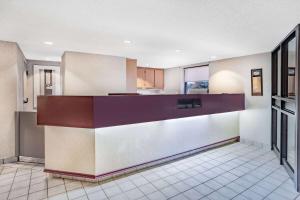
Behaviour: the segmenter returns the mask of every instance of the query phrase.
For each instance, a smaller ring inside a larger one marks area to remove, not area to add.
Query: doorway
[[[272,51],[272,96],[271,100],[272,104],[272,122],[271,126],[272,134],[271,140],[272,148],[275,152],[280,160],[280,164],[284,165],[287,171],[294,182],[298,191],[300,189],[299,163],[299,149],[298,145],[299,135],[298,125],[299,101],[299,82],[298,80],[299,74],[299,25]]]

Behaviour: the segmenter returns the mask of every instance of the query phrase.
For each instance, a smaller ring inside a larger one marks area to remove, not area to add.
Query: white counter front
[[[236,140],[239,135],[239,112],[230,112],[227,113],[199,116],[144,123],[92,129],[46,126],[45,131],[45,171],[54,174],[75,177],[93,179],[102,179],[132,171],[194,153],[217,144],[223,144],[224,142]]]

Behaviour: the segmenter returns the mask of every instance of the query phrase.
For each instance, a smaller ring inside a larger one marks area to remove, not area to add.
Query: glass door
[[[272,53],[272,96],[271,100],[272,106],[271,114],[272,120],[271,130],[272,134],[271,140],[272,148],[279,158],[280,163],[285,167],[290,176],[294,181],[298,191],[300,190],[300,174],[298,170],[300,166],[299,144],[300,138],[298,137],[299,133],[298,127],[300,123],[298,118],[298,114],[300,110],[298,105],[300,101],[298,92],[300,83],[298,79],[299,69],[299,52],[300,44],[299,40],[300,30],[300,26],[297,26],[275,49]]]
[[[272,54],[272,142],[272,149],[276,151],[277,154],[280,158],[281,144],[281,113],[280,111],[282,102],[280,96],[281,98],[281,50],[279,46]]]
[[[283,57],[284,57],[284,61],[283,65],[288,69],[284,69],[287,71],[285,80],[286,90],[285,96],[289,99],[289,101],[285,101],[283,109],[289,113],[291,113],[287,116],[286,129],[286,157],[283,158],[286,165],[291,171],[293,174],[297,166],[296,165],[296,122],[295,118],[296,108],[296,103],[295,99],[296,95],[296,82],[295,84],[296,76],[296,51],[297,53],[296,46],[296,35],[292,34],[290,38],[285,42],[283,44],[283,49],[285,49]]]

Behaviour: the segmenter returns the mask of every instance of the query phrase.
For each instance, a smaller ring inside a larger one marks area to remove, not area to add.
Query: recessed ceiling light
[[[216,56],[210,56],[210,59],[216,59],[218,57]]]
[[[178,49],[176,50],[175,51],[175,52],[180,53],[182,51]]]
[[[131,41],[127,40],[122,41],[126,44],[131,44]]]
[[[146,67],[149,67],[151,65],[147,64],[146,63]]]
[[[53,45],[53,42],[49,41],[45,41],[44,44],[47,45],[51,45],[49,46]]]

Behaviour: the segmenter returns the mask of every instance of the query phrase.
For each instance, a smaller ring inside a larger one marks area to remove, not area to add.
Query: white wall
[[[240,113],[240,132],[241,140],[246,140],[250,142],[258,143],[270,146],[271,128],[271,106],[270,102],[271,96],[271,53],[263,53],[254,55],[211,62],[209,66],[210,68],[210,76],[209,85],[210,93],[245,93],[246,103],[246,110],[241,112]],[[256,68],[263,68],[263,96],[251,96],[251,69]]]
[[[62,59],[62,66],[63,90],[63,95],[106,95],[110,93],[126,92],[126,58],[113,56],[102,55],[96,54],[92,54],[73,52],[65,52]]]
[[[0,159],[9,158],[15,156],[15,111],[23,111],[23,73],[25,69],[24,57],[17,44],[16,43],[0,41],[0,89],[1,93],[0,116]]]

